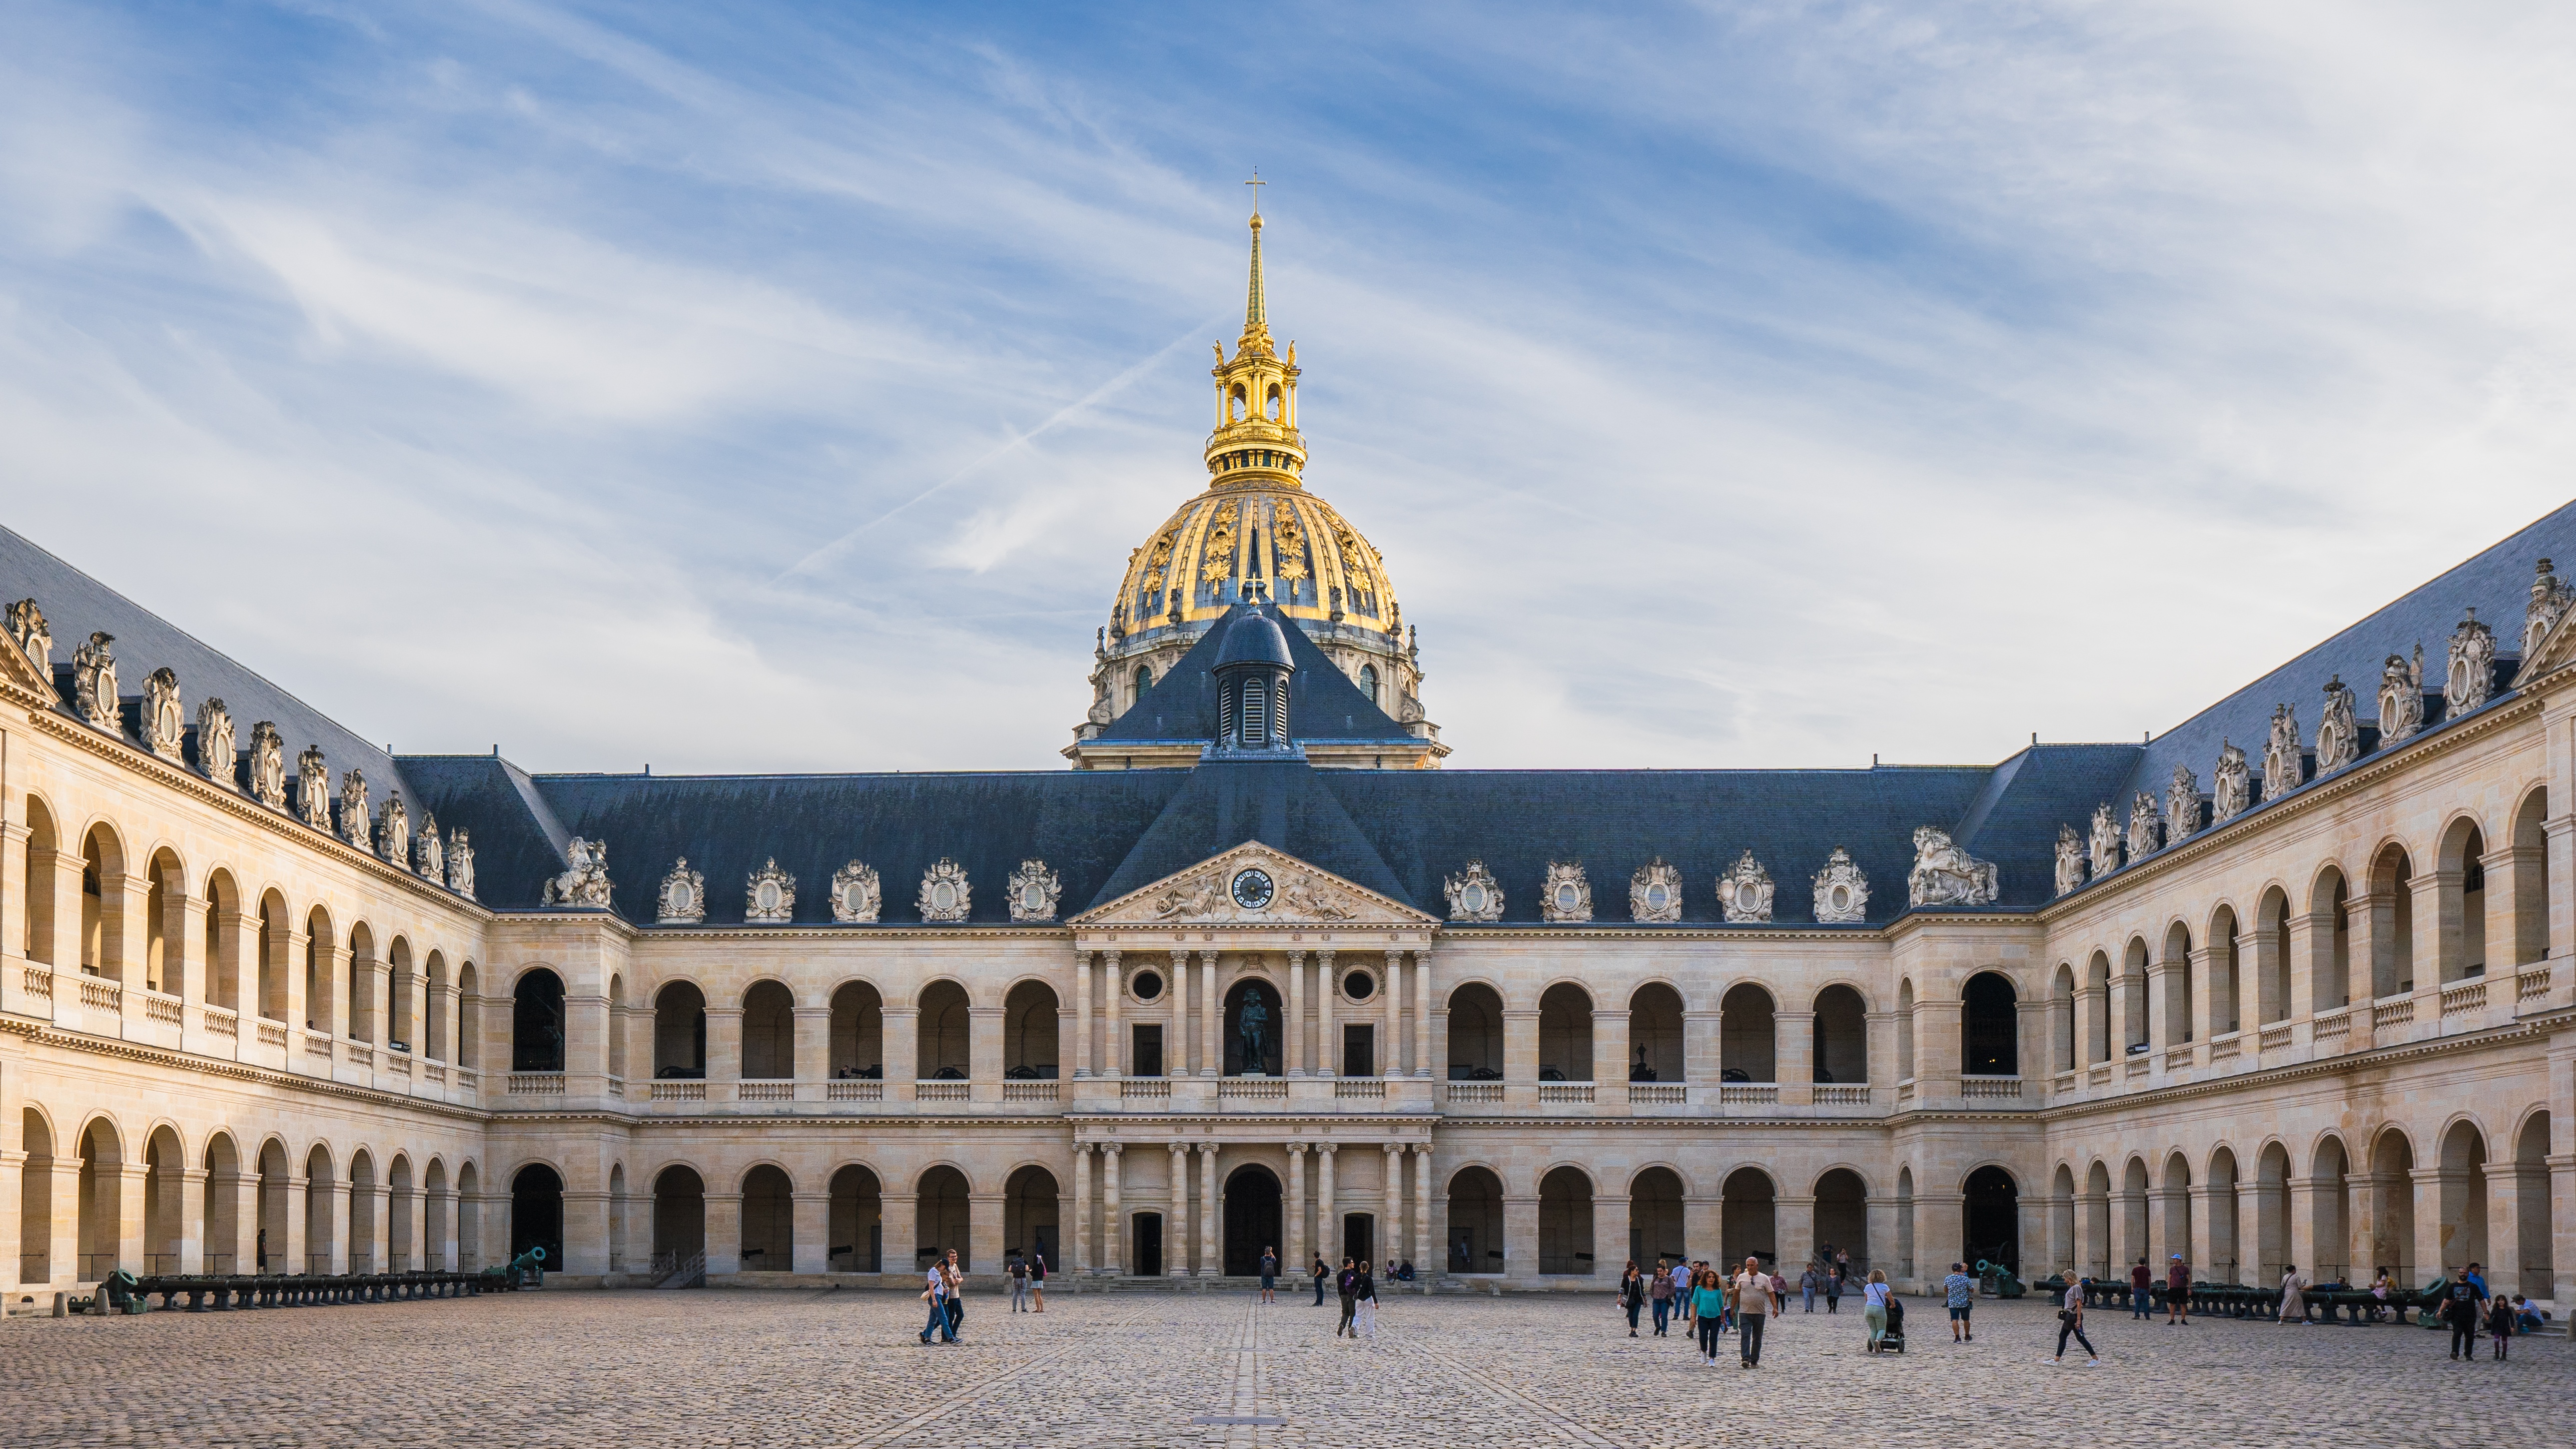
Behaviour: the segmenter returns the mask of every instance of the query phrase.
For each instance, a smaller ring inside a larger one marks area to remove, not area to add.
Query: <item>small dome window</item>
[[[1379,680],[1378,673],[1373,665],[1364,664],[1359,671],[1358,683],[1363,693],[1368,697],[1372,704],[1382,704],[1379,689]]]

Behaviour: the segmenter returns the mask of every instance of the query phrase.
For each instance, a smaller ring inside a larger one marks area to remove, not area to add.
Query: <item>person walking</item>
[[[1368,1260],[1359,1260],[1354,1289],[1356,1321],[1353,1336],[1357,1338],[1363,1335],[1372,1340],[1376,1337],[1377,1311],[1376,1279]]]
[[[1640,1273],[1634,1260],[1627,1260],[1618,1289],[1618,1300],[1625,1313],[1629,1327],[1628,1336],[1637,1338],[1640,1313],[1646,1301],[1647,1293],[1644,1277]]]
[[[941,1266],[947,1289],[945,1304],[950,1341],[954,1341],[961,1332],[965,1310],[964,1297],[965,1277],[957,1250],[950,1249]]]
[[[1943,1280],[1950,1328],[1954,1343],[1973,1342],[1971,1313],[1977,1280],[1967,1274],[1965,1262],[1954,1262],[1951,1271]]]
[[[1013,1312],[1025,1312],[1028,1292],[1028,1267],[1025,1259],[1015,1256],[1009,1262],[1008,1271],[1011,1282],[1011,1293],[1009,1310]]]
[[[1692,1280],[1692,1299],[1693,1319],[1697,1326],[1697,1338],[1704,1364],[1713,1368],[1716,1364],[1717,1341],[1723,1325],[1725,1291],[1716,1273],[1703,1267],[1694,1273]]]
[[[1041,1250],[1030,1254],[1031,1285],[1034,1302],[1034,1312],[1042,1314],[1045,1310],[1043,1296],[1048,1266]]]
[[[1279,1266],[1279,1260],[1274,1248],[1265,1247],[1259,1263],[1260,1281],[1259,1302],[1276,1304],[1275,1280]]]
[[[1815,1310],[1815,1303],[1827,1277],[1818,1264],[1812,1261],[1805,1266],[1800,1283],[1803,1301],[1803,1313],[1812,1314]]]
[[[1874,1354],[1881,1352],[1881,1341],[1887,1329],[1889,1289],[1882,1270],[1873,1269],[1869,1273],[1864,1288],[1864,1321],[1867,1332],[1867,1352]]]
[[[1694,1266],[1686,1259],[1675,1261],[1671,1274],[1676,1302],[1675,1311],[1686,1327],[1693,1322],[1696,1276]]]
[[[2509,1341],[2516,1331],[2516,1310],[2503,1294],[2493,1294],[2489,1302],[2487,1323],[2492,1339],[2492,1359],[2503,1362],[2508,1356]]]
[[[2277,1320],[2279,1324],[2306,1324],[2308,1320],[2304,1297],[2307,1281],[2300,1276],[2294,1264],[2285,1264],[2280,1286],[2280,1301]]]
[[[1747,1257],[1733,1284],[1741,1364],[1744,1369],[1758,1369],[1765,1323],[1780,1305],[1774,1277],[1763,1270],[1757,1257]]]
[[[1336,1288],[1340,1304],[1340,1316],[1335,1336],[1356,1336],[1353,1327],[1356,1309],[1356,1293],[1358,1276],[1353,1258],[1345,1258],[1342,1267],[1336,1276]]]
[[[2465,1267],[2458,1270],[2444,1287],[2441,1314],[2451,1329],[2451,1359],[2473,1361],[2481,1317],[2481,1305],[2486,1296]]]
[[[2141,1256],[2136,1261],[2129,1273],[2131,1292],[2132,1319],[2151,1319],[2153,1306],[2152,1295],[2153,1276],[2146,1258]]]
[[[1847,1269],[1847,1260],[1839,1260],[1827,1266],[1823,1287],[1827,1313],[1831,1315],[1837,1314],[1839,1298],[1844,1292]]]
[[[1659,1260],[1648,1289],[1654,1327],[1653,1336],[1668,1336],[1667,1330],[1674,1306],[1675,1291],[1666,1262]]]
[[[2181,1254],[2171,1254],[2166,1276],[2168,1318],[2167,1327],[2178,1322],[2187,1327],[2191,1279],[2189,1267]]]
[[[918,1340],[924,1347],[931,1344],[933,1331],[940,1332],[945,1342],[955,1343],[955,1327],[946,1314],[947,1281],[943,1263],[934,1262],[926,1276],[922,1300],[928,1307],[928,1318]]]
[[[2083,1292],[2081,1279],[2070,1279],[2064,1294],[2059,1312],[2060,1330],[2054,1362],[2062,1363],[2067,1341],[2071,1335],[2087,1354],[2087,1366],[2099,1366],[2098,1352],[2082,1331],[2083,1305]]]
[[[1332,1270],[1319,1251],[1315,1257],[1310,1271],[1314,1282],[1314,1299],[1313,1306],[1323,1306],[1325,1285],[1332,1275]]]

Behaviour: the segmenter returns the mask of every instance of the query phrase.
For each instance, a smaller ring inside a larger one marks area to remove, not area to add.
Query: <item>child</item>
[[[2514,1307],[2503,1295],[2496,1295],[2490,1299],[2489,1326],[2492,1337],[2492,1358],[2498,1361],[2506,1360],[2508,1354],[2509,1341],[2516,1328]]]

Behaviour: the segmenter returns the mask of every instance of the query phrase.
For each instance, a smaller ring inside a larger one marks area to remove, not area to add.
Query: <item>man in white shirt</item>
[[[1777,1310],[1778,1302],[1770,1275],[1764,1272],[1757,1257],[1748,1257],[1731,1283],[1731,1295],[1736,1315],[1742,1367],[1749,1369],[1758,1368],[1764,1327],[1768,1316]]]
[[[1687,1259],[1674,1262],[1671,1273],[1676,1309],[1683,1323],[1691,1323],[1693,1312],[1691,1301],[1691,1278],[1690,1265]]]
[[[929,1309],[928,1322],[919,1337],[921,1344],[929,1346],[933,1330],[942,1333],[944,1342],[955,1343],[955,1335],[947,1313],[947,1283],[942,1264],[935,1262],[926,1274],[926,1288],[924,1299]]]

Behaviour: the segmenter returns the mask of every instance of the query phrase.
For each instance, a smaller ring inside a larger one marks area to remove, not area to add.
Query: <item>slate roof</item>
[[[1119,718],[1103,728],[1096,740],[1141,743],[1213,740],[1218,730],[1219,714],[1213,669],[1234,621],[1252,611],[1249,604],[1239,604],[1213,626]],[[1295,670],[1290,683],[1290,729],[1299,740],[1321,742],[1414,741],[1415,737],[1358,689],[1299,628],[1282,629]]]

